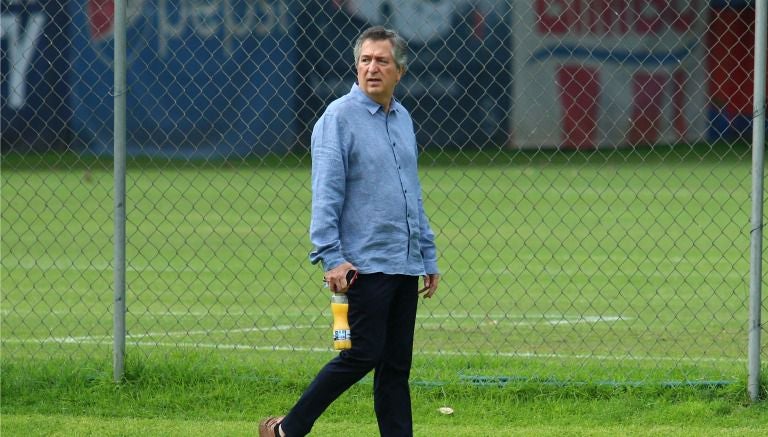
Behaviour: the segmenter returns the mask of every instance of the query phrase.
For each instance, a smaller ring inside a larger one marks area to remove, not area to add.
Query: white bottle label
[[[351,340],[351,334],[350,330],[346,329],[338,329],[333,331],[333,340],[336,341]]]

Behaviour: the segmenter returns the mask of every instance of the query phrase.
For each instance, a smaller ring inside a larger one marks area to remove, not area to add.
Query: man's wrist
[[[440,275],[436,260],[431,262],[425,262],[424,266],[426,274],[431,275],[436,274]]]
[[[335,258],[328,260],[324,259],[322,260],[323,268],[324,272],[327,272],[341,265],[346,262],[346,260],[342,258]]]

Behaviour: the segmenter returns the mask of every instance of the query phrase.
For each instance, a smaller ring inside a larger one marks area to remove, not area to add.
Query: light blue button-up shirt
[[[355,83],[348,94],[332,102],[314,126],[311,139],[312,173],[312,212],[309,237],[314,247],[309,257],[312,263],[322,262],[325,272],[347,261],[351,262],[361,273],[376,273],[418,275],[439,273],[434,236],[424,211],[417,169],[417,146],[411,117],[407,110],[393,98],[388,115],[381,106],[370,98]]]

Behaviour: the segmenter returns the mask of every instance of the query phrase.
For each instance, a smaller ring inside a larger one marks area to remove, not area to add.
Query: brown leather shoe
[[[280,424],[283,420],[285,416],[274,416],[263,419],[259,424],[259,437],[280,437],[279,432],[276,432],[276,426]]]

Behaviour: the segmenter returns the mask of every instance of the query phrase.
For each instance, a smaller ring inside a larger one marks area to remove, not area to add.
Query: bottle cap
[[[346,295],[342,293],[333,293],[331,297],[331,302],[334,303],[339,303],[344,304],[348,303],[348,299]]]

